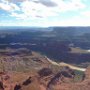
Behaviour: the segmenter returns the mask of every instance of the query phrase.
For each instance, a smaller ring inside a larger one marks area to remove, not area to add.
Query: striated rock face
[[[47,86],[47,90],[52,90],[56,88],[54,87],[59,87],[63,85],[61,84],[65,84],[69,83],[69,84],[73,81],[75,74],[73,70],[68,67],[65,67],[52,78],[51,79],[49,82]]]
[[[1,50],[0,53],[0,90],[40,90],[40,86],[38,78],[37,72],[43,68],[48,67],[50,64],[46,58],[42,55],[33,51],[28,50],[23,48],[19,49],[11,49]],[[51,71],[46,68],[47,69],[43,69],[44,71],[43,75],[42,72],[42,70],[40,74],[42,74],[42,76],[45,75],[45,76],[53,72],[51,72]]]
[[[0,80],[0,90],[4,90],[4,87],[2,82]]]
[[[39,71],[38,72],[39,76],[41,77],[45,77],[50,75],[53,74],[52,70],[48,68],[44,68]]]
[[[3,72],[0,77],[1,78],[0,83],[0,90],[40,90],[40,84],[38,82],[36,77],[34,73],[33,74],[29,73],[25,73],[15,72],[11,75],[11,73],[7,73],[7,71],[4,75]]]
[[[12,73],[2,72],[0,74],[0,90],[90,90],[90,68],[88,67],[85,73],[85,77],[84,77],[83,81],[77,82],[73,82],[75,75],[75,74],[74,70],[73,70],[68,67],[63,67],[60,71],[56,72],[52,72],[54,71],[50,68],[43,68],[37,72],[33,73],[35,72],[31,73],[26,73],[14,72],[11,74]]]
[[[81,72],[78,72],[80,73],[76,75],[76,71],[77,73],[78,71],[73,70],[70,68],[66,66],[62,66],[52,65],[51,64],[45,57],[35,52],[32,52],[25,49],[21,49],[19,50],[11,50],[1,51],[0,64],[0,90],[90,90],[90,67],[88,67],[84,75],[84,71],[83,73],[83,77]],[[80,78],[81,80],[78,82],[74,81],[74,79],[78,79]],[[7,56],[7,52],[10,51],[10,52]],[[4,54],[1,53],[4,52]],[[82,77],[82,80],[81,78],[79,77]],[[13,55],[11,54],[14,53]]]
[[[79,82],[75,82],[77,83],[73,82],[67,83],[66,84],[66,79],[64,79],[65,82],[63,83],[62,81],[60,85],[60,83],[56,85],[54,84],[50,86],[49,87],[47,90],[90,90],[90,70],[89,66],[85,72],[85,76],[82,78],[84,78],[83,81]],[[70,81],[70,79],[67,80]],[[66,78],[65,76],[64,78]],[[68,78],[70,78],[69,76]]]
[[[62,69],[57,72],[53,72],[53,70],[49,68],[44,68],[40,70],[38,74],[39,76],[38,80],[40,84],[40,87],[44,89],[41,89],[41,90],[45,89],[46,90],[56,90],[56,87],[61,88],[61,87],[63,84],[67,84],[70,83],[68,84],[72,83],[75,75],[74,70],[73,70],[68,67],[63,67]]]
[[[90,67],[88,67],[85,72],[85,80],[90,80]]]
[[[21,48],[22,49],[8,49],[1,51],[0,52],[0,71],[8,71],[6,72],[10,71],[8,72],[13,71],[18,71],[16,72],[20,71],[18,72],[29,71],[34,70],[38,69],[38,70],[49,65],[49,63],[46,59],[45,57],[38,53],[25,49]]]
[[[54,85],[59,82],[63,83],[68,82],[70,82],[71,78],[72,80],[75,74],[74,71],[67,67],[65,67],[53,77],[49,83],[50,84],[54,84]]]
[[[48,79],[45,78],[45,77],[42,79],[41,80],[42,84],[41,82],[43,88],[45,88],[40,90],[45,90],[43,89],[48,90],[90,90],[90,70],[89,66],[85,72],[85,76],[84,74],[82,81],[78,82],[73,82],[74,76],[75,78],[75,74],[74,70],[71,69],[67,67],[64,67],[62,70],[55,74],[55,73],[50,76],[51,75],[47,76]],[[47,80],[47,84],[46,81],[43,80]]]

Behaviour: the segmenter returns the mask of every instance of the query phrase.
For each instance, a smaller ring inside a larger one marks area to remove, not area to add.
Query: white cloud
[[[0,8],[4,10],[9,11],[13,9],[10,7],[11,6],[3,3],[0,3]]]
[[[47,9],[49,8],[45,6],[40,3],[37,4],[37,3],[29,1],[25,1],[21,3],[20,8],[22,12],[23,13],[17,14],[19,13],[13,12],[12,11],[11,16],[15,16],[15,17],[20,19],[24,19],[35,18],[33,19],[38,18],[46,18],[52,16],[57,16],[57,13],[54,12],[49,9]]]
[[[33,24],[33,22],[31,23],[25,22],[23,21],[22,23],[21,21],[19,25],[28,26],[41,26],[45,27],[52,26],[90,26],[90,18],[83,18],[83,19],[79,17],[73,17],[73,18],[65,20],[61,20],[55,21],[44,20],[36,21],[37,22]]]
[[[33,16],[43,14],[43,12],[46,16],[47,12],[48,14],[49,17],[49,13],[48,12],[52,12],[50,11],[49,10],[46,6],[45,6],[39,3],[38,4],[30,1],[26,1],[22,3],[21,6],[22,11],[27,15],[29,15]],[[41,15],[41,16],[42,16],[43,15]]]
[[[39,25],[50,26],[66,26],[64,25],[68,26],[72,26],[89,25],[90,23],[90,18],[83,18],[83,19],[80,17],[74,17],[70,19],[69,17],[69,19],[60,21],[58,17],[58,20],[53,21],[55,22],[47,21],[48,19],[48,17],[52,17],[53,18],[59,16],[60,18],[60,14],[62,14],[62,12],[74,11],[78,11],[87,7],[86,6],[82,1],[83,0],[76,0],[78,1],[74,0],[47,0],[49,1],[45,0],[14,0],[14,2],[12,2],[12,0],[11,1],[7,0],[2,0],[2,2],[0,4],[0,8],[4,10],[9,11],[10,15],[11,16],[15,18],[25,20],[22,22],[21,23],[21,24],[18,24],[21,25],[22,24],[23,25],[27,25],[31,24],[32,22],[30,23],[30,20],[32,20],[36,19],[41,20],[37,23],[35,23]],[[88,11],[89,12],[84,12],[81,14],[87,17],[89,17],[90,16],[90,12]],[[21,5],[17,5],[15,2],[19,2],[20,4]],[[42,21],[41,19],[42,17]],[[17,11],[19,12],[16,12]],[[25,21],[25,24],[24,22]]]
[[[85,17],[90,18],[90,11],[84,11],[80,13],[82,14],[80,15],[83,15]]]
[[[81,1],[83,0],[77,0],[79,1],[73,0],[68,0],[67,2],[62,0],[47,0],[49,1],[45,0],[14,0],[17,2],[21,2],[20,6],[19,6],[12,2],[8,0],[2,0],[2,3],[0,3],[0,8],[7,11],[11,11],[11,17],[12,16],[16,16],[16,19],[18,16],[21,20],[22,18],[22,16],[27,17],[32,17],[30,18],[35,17],[33,18],[37,17],[37,18],[41,17],[46,18],[51,16],[55,16],[59,15],[63,12],[71,11],[85,8],[85,3],[84,5]],[[16,11],[14,10],[17,10],[21,12],[23,12],[22,15],[15,12],[14,13],[14,14],[16,13],[17,15],[12,15],[13,14],[12,11]],[[21,15],[21,19],[20,17]]]
[[[29,18],[24,14],[20,14],[13,12],[11,14],[12,17],[16,17],[18,19],[23,19],[23,20],[27,18]]]
[[[46,25],[53,26],[90,26],[90,18],[81,18],[80,16],[77,16],[73,17],[70,19],[59,21],[60,20],[53,22],[48,22],[48,24]]]
[[[83,18],[83,19],[79,17],[73,17],[73,18],[65,20],[59,21],[61,20],[56,21],[52,21],[54,22],[44,19],[46,20],[38,20],[35,22],[31,22],[29,19],[27,23],[26,19],[24,22],[24,20],[19,22],[18,21],[15,23],[10,22],[9,25],[16,26],[14,25],[19,26],[40,26],[44,27],[53,26],[90,26],[90,18]],[[22,17],[23,17],[23,16],[22,15]],[[7,25],[8,25],[8,24],[7,23]]]
[[[57,7],[53,8],[58,11],[56,12],[62,12],[73,11],[82,9],[86,7],[84,3],[82,3],[82,0],[76,0],[78,1],[74,0],[68,0],[68,2],[66,2],[62,0],[51,0],[57,4]]]
[[[35,18],[42,18],[40,17],[45,18],[50,17],[53,16],[51,17],[56,16],[57,17],[59,15],[63,12],[76,10],[80,9],[85,8],[85,5],[80,1],[82,0],[78,0],[76,3],[76,0],[72,0],[68,2],[66,2],[62,0],[47,0],[49,1],[43,0],[34,0],[28,1],[30,0],[26,0],[22,2],[20,6],[22,13],[23,11],[22,16],[21,14],[13,15],[21,19],[23,19],[22,17],[23,15],[25,19],[25,16],[27,18],[29,17],[33,18],[37,17]],[[52,5],[56,4],[55,5],[57,6],[51,6]],[[50,7],[49,6],[50,3]],[[21,18],[19,17],[21,16]]]
[[[11,8],[15,11],[16,10],[20,11],[18,10],[20,10],[20,6],[19,8],[16,4],[13,3],[10,3]]]
[[[3,10],[11,12],[11,11],[20,10],[20,9],[17,5],[13,3],[10,3],[6,2],[8,3],[4,2],[6,3],[2,2],[0,4],[0,8]]]

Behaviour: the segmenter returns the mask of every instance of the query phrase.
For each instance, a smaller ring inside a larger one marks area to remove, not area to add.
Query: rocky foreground
[[[54,73],[51,69],[47,68],[44,68],[39,71],[36,73],[29,73],[13,72],[14,73],[8,72],[10,73],[4,72],[0,72],[0,90],[90,90],[90,68],[87,68],[86,72],[85,73],[85,77],[84,75],[82,80],[78,82],[74,82],[74,80],[75,74],[73,70],[67,67],[63,67],[63,69],[57,73]]]
[[[0,52],[0,90],[90,90],[90,67],[87,68],[85,72],[82,72],[74,70],[67,66],[61,66],[53,65],[49,62],[48,62],[47,58],[46,58],[40,54],[39,54],[35,52],[30,51],[26,49],[18,49],[16,50],[8,49],[4,51],[2,49]]]

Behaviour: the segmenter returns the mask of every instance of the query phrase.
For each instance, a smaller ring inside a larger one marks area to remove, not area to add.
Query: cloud
[[[80,13],[82,14],[80,15],[83,15],[85,17],[90,18],[90,11],[84,11]]]
[[[59,21],[51,22],[48,23],[49,26],[90,26],[90,18],[82,18],[79,16],[75,16],[69,19]]]
[[[37,0],[33,1],[36,3],[40,3],[48,7],[53,7],[57,6],[57,4],[50,0]]]
[[[7,2],[1,2],[0,4],[0,8],[3,10],[7,11],[11,11],[20,10],[20,9],[17,5],[13,3],[7,3],[9,2],[5,3]]]
[[[25,1],[20,4],[20,8],[22,13],[13,12],[12,11],[11,16],[15,17],[19,19],[24,19],[35,18],[33,19],[38,18],[45,18],[53,16],[57,16],[57,13],[54,12],[49,9],[47,9],[49,8],[44,5],[43,4],[30,1]]]
[[[7,11],[11,11],[12,9],[10,6],[2,3],[0,3],[0,8]]]
[[[62,0],[51,0],[58,5],[57,6],[55,9],[56,10],[59,12],[63,12],[74,11],[82,9],[86,7],[84,3],[82,3],[82,0],[77,0],[79,1],[73,0],[64,0],[66,1]]]
[[[65,21],[62,21],[62,25],[71,26],[85,26],[89,25],[90,21],[87,19],[83,18],[83,19],[79,17],[74,17]]]
[[[27,18],[29,18],[24,14],[20,14],[13,12],[11,14],[12,17],[16,17],[16,19],[23,19],[23,20]]]
[[[23,15],[17,13],[17,15],[11,15],[14,16],[19,17],[17,18],[23,19],[22,16],[24,16],[24,19],[29,17],[33,18],[37,17],[35,18],[40,18],[55,17],[56,15],[56,17],[62,13],[62,12],[66,12],[70,11],[77,10],[85,8],[85,5],[80,1],[82,0],[78,0],[77,2],[74,0],[68,1],[68,2],[61,0],[47,0],[49,1],[45,0],[29,0],[31,1],[27,0],[19,0],[21,1],[20,8],[23,13],[21,14]],[[19,2],[18,0],[17,2]],[[20,17],[21,15],[21,18]]]
[[[66,13],[66,15],[67,17],[67,13],[70,11],[76,11],[74,12],[85,9],[86,7],[85,3],[82,2],[82,0],[76,0],[78,1],[74,0],[1,0],[0,5],[0,7],[1,9],[9,12],[10,16],[11,17],[15,18],[19,20],[20,19],[21,21],[25,20],[24,21],[28,22],[26,23],[23,22],[23,23],[21,22],[20,26],[21,24],[25,25],[24,24],[30,25],[28,24],[26,24],[31,22],[29,21],[31,20],[35,20],[33,19],[38,20],[36,19],[40,20],[38,24],[42,24],[41,25],[43,24],[47,26],[50,25],[63,25],[61,26],[66,25],[81,25],[79,24],[80,22],[83,26],[84,24],[86,25],[85,23],[87,19],[86,20],[84,19],[79,18],[81,17],[77,18],[79,17],[74,17],[70,19],[70,17],[68,20],[68,18],[64,20],[60,20],[60,15],[62,15],[62,13]],[[89,12],[85,12],[81,13],[85,16],[88,15],[89,17],[90,13]],[[49,20],[48,22],[49,17],[50,18],[55,19],[58,17],[58,19],[54,21],[53,22]],[[88,23],[86,24],[89,24],[89,21],[87,21]],[[83,20],[85,20],[85,22],[83,22]]]
[[[19,12],[20,9],[21,8],[16,5],[17,4],[11,3],[10,5],[13,10],[18,10]]]

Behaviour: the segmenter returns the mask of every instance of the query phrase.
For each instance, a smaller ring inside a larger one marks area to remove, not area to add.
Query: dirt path
[[[61,66],[67,66],[71,68],[72,69],[81,71],[85,71],[86,69],[87,68],[82,68],[71,65],[63,62],[59,63],[56,62],[51,60],[47,57],[45,56],[50,63],[54,65]]]

